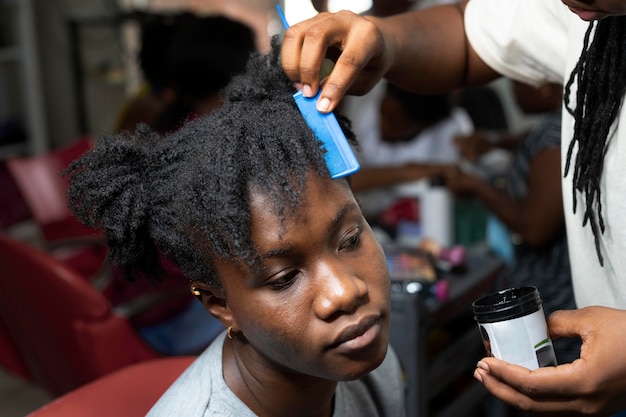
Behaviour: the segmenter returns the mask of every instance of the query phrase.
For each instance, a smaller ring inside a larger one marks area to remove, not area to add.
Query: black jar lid
[[[486,295],[473,302],[472,307],[475,320],[479,323],[490,323],[513,319],[533,313],[539,310],[541,306],[541,301],[539,292],[536,287],[528,286],[511,288]]]

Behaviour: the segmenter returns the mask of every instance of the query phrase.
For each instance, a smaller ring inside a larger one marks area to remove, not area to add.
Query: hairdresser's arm
[[[328,55],[337,62],[324,83],[320,103],[327,103],[320,110],[333,110],[345,93],[362,94],[370,90],[382,76],[406,89],[423,92],[436,92],[447,91],[466,84],[480,84],[496,78],[498,74],[485,64],[476,54],[467,41],[463,23],[464,3],[434,7],[385,18],[364,17],[345,11],[332,14],[323,12],[310,19],[293,26],[285,32],[282,50],[282,64],[289,77],[294,81],[302,84],[305,96],[316,93],[320,83],[320,71],[324,58]]]
[[[484,358],[479,363],[474,376],[483,383],[487,390],[502,401],[539,415],[556,416],[607,416],[626,408],[626,321],[626,311],[602,307],[590,307],[577,310],[554,312],[548,320],[551,338],[580,336],[583,342],[581,353],[581,358],[571,363],[553,367],[540,368],[534,371],[493,358]]]

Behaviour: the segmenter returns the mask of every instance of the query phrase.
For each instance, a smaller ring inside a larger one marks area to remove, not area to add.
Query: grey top
[[[148,417],[172,416],[201,417],[254,417],[255,415],[229,388],[224,381],[222,369],[222,349],[226,333],[222,333],[215,340],[172,385],[157,402],[148,413]],[[338,383],[335,395],[335,409],[332,417],[405,417],[404,385],[398,359],[390,345],[386,358],[379,367],[359,380]]]

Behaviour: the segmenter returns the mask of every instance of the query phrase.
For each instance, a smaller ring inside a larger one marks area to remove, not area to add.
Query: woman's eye
[[[278,290],[285,289],[289,287],[294,283],[299,271],[294,270],[287,273],[281,275],[268,283],[273,289]]]
[[[362,232],[359,227],[356,227],[350,231],[342,242],[339,249],[342,250],[347,249],[357,248],[360,242],[360,237]]]

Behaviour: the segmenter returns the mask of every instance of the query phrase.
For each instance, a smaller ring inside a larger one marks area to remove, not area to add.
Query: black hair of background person
[[[166,107],[162,115],[157,119],[156,128],[158,132],[165,133],[178,128],[190,115],[197,111],[198,103],[220,93],[234,75],[243,71],[250,54],[256,50],[255,33],[247,24],[220,15],[201,17],[186,17],[170,46],[167,62],[171,76],[171,83],[176,95],[175,101]]]
[[[402,107],[409,117],[417,121],[426,121],[430,124],[434,124],[450,116],[452,109],[451,99],[449,94],[417,94],[400,88],[391,83],[387,83],[387,93],[395,99]]]
[[[596,251],[600,264],[604,265],[599,243],[600,237],[605,228],[602,212],[600,183],[607,143],[611,127],[621,107],[626,89],[626,16],[614,16],[590,23],[584,41],[584,47],[578,62],[571,74],[566,86],[564,98],[567,111],[575,118],[574,135],[569,145],[565,170],[565,176],[569,172],[572,156],[573,146],[577,143],[578,147],[573,174],[573,195],[577,190],[585,195],[584,221],[582,226],[589,224],[594,235]],[[575,99],[576,103],[574,110],[570,105],[571,86],[577,78],[578,87]],[[597,25],[592,42],[589,45],[590,35],[595,25]],[[574,194],[573,209],[576,213],[576,199]]]
[[[131,276],[139,270],[150,280],[157,280],[163,275],[158,255],[160,250],[177,265],[189,279],[220,287],[213,265],[215,258],[238,259],[253,267],[259,258],[252,244],[249,201],[251,188],[270,197],[278,215],[293,213],[298,208],[308,175],[329,176],[321,144],[303,119],[292,97],[295,89],[280,65],[280,45],[277,38],[272,38],[272,52],[267,55],[253,54],[245,73],[234,78],[224,93],[225,103],[211,114],[191,121],[165,137],[157,135],[143,125],[135,133],[105,136],[94,150],[72,163],[66,171],[69,181],[68,202],[73,213],[86,224],[104,231],[110,248],[109,258]],[[337,117],[350,143],[356,145],[355,139],[344,118]]]
[[[169,66],[164,64],[172,42],[184,21],[194,17],[186,12],[179,14],[140,14],[139,18],[141,30],[140,40],[141,46],[138,56],[138,61],[144,77],[150,84],[152,88],[158,90],[170,85],[171,77]]]
[[[459,92],[456,99],[456,104],[466,110],[472,120],[476,130],[486,130],[503,131],[509,128],[508,123],[503,104],[498,93],[492,88],[488,86],[468,86],[462,88]]]

